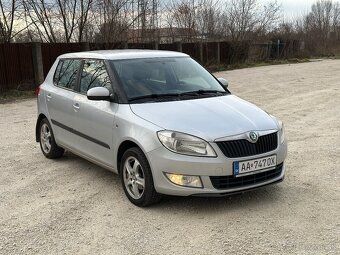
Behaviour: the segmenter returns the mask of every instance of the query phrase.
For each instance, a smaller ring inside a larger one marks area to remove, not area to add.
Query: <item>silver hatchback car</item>
[[[216,78],[186,54],[164,51],[130,50],[111,50],[63,54],[55,62],[38,91],[38,116],[36,128],[36,141],[40,143],[43,154],[48,158],[57,158],[62,156],[65,149],[120,175],[124,191],[131,202],[139,206],[147,206],[160,200],[162,194],[181,196],[222,196],[245,191],[282,181],[285,173],[284,161],[287,153],[287,146],[282,122],[254,105],[231,94],[228,89],[226,80]]]

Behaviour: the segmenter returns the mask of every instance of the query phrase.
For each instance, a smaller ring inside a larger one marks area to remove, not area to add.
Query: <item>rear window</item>
[[[80,60],[76,59],[66,59],[64,60],[60,60],[56,69],[56,71],[54,77],[54,84],[57,86],[74,90],[76,85],[77,76],[81,62]]]

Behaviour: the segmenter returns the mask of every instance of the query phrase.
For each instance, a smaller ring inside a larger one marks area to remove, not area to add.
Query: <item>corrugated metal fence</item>
[[[46,77],[47,73],[57,57],[64,53],[88,50],[117,49],[155,49],[176,51],[180,51],[188,54],[202,64],[207,66],[221,64],[229,64],[242,63],[248,60],[254,61],[263,60],[270,58],[285,57],[290,57],[296,55],[299,49],[299,41],[290,41],[288,42],[283,42],[278,46],[272,43],[264,44],[254,44],[250,42],[214,42],[192,43],[180,43],[166,44],[146,43],[131,44],[123,43],[102,43],[98,44],[90,43],[42,43],[38,49],[34,43],[24,43],[0,44],[0,93],[8,90],[15,89],[23,90],[30,89],[35,89],[42,78],[37,78],[37,69],[42,70],[40,76]],[[41,59],[37,61],[37,49]],[[38,69],[34,64],[40,62]]]
[[[12,89],[30,89],[34,81],[34,75],[32,61],[32,48],[31,44],[0,44],[0,92]]]

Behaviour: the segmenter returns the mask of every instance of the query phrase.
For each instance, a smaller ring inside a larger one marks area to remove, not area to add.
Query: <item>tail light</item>
[[[36,90],[35,92],[35,96],[38,96],[40,92],[40,85],[39,85]]]

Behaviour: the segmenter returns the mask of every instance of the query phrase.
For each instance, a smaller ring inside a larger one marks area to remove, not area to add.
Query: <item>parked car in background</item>
[[[148,206],[160,200],[162,194],[181,196],[222,196],[246,191],[282,181],[285,173],[285,160],[287,152],[287,144],[284,133],[284,127],[281,121],[250,103],[230,94],[226,80],[216,78],[186,54],[166,51],[131,50],[113,50],[64,54],[59,57],[51,68],[43,84],[39,87],[38,98],[38,118],[36,128],[36,140],[40,143],[43,154],[48,158],[59,158],[67,150],[120,175],[123,188],[129,200],[137,206]]]

